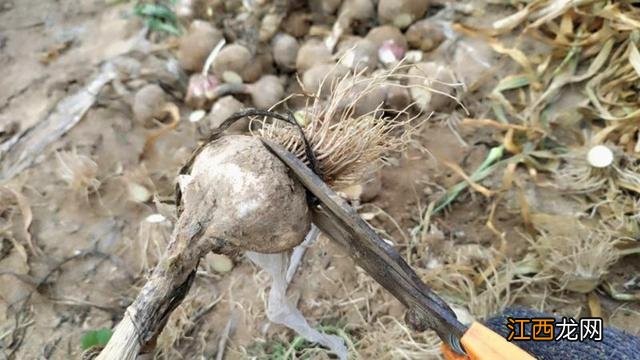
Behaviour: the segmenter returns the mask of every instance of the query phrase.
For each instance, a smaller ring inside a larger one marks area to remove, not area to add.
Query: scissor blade
[[[458,342],[466,329],[457,319],[454,313],[442,299],[434,293],[422,282],[411,268],[393,248],[379,237],[371,227],[337,194],[330,188],[300,160],[281,146],[267,140],[263,139],[264,144],[289,167],[297,178],[320,202],[320,207],[312,207],[313,222],[333,240],[340,244],[365,271],[412,311],[412,324],[423,331],[425,327],[434,329],[442,339],[454,349],[462,351]]]

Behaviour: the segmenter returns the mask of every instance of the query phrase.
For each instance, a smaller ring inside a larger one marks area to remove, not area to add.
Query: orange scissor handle
[[[503,337],[478,322],[474,322],[467,330],[460,340],[460,342],[468,355],[461,355],[456,353],[443,343],[442,347],[443,356],[447,360],[534,360],[535,358]]]

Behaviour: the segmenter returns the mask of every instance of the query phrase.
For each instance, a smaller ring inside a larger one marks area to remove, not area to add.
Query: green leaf
[[[136,15],[144,17],[148,17],[160,19],[172,22],[176,22],[177,18],[174,12],[169,8],[167,6],[155,4],[141,4],[136,6],[134,11]]]
[[[166,32],[173,35],[180,36],[180,31],[174,24],[164,22],[156,18],[148,18],[146,21],[147,26],[153,31],[161,31]]]
[[[474,181],[481,181],[492,173],[496,168],[513,159],[514,157],[502,160],[499,159],[504,155],[504,146],[500,145],[491,149],[483,162],[469,177]],[[440,211],[454,201],[461,192],[468,187],[469,183],[465,181],[462,181],[451,188],[440,198],[436,201],[435,208],[433,211],[434,214]]]
[[[86,350],[96,345],[97,345],[98,342],[96,334],[96,331],[91,331],[82,336],[81,341],[81,349]]]
[[[106,346],[112,335],[112,329],[103,328],[102,329],[89,331],[82,336],[81,341],[81,349],[86,350],[95,346]]]
[[[106,346],[106,345],[109,341],[112,335],[112,333],[111,329],[103,328],[104,329],[97,330],[96,333],[96,338],[98,342],[99,345]]]

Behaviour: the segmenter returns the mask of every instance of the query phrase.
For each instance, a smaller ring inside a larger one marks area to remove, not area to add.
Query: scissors
[[[265,139],[261,139],[266,147],[286,165],[312,196],[313,200],[310,205],[312,220],[317,227],[347,252],[354,261],[397,299],[407,307],[405,319],[409,326],[418,331],[433,329],[443,342],[442,351],[446,360],[470,359],[475,360],[529,360],[535,358],[494,331],[475,321],[469,326],[462,324],[445,301],[424,284],[413,270],[392,246],[383,241],[376,233],[357,213],[352,207],[335,192],[303,162],[280,145]]]

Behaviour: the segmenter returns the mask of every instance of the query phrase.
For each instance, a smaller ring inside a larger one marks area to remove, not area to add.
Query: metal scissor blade
[[[321,206],[311,208],[314,223],[327,235],[343,247],[357,263],[362,268],[409,309],[407,321],[418,330],[430,328],[436,331],[443,341],[456,351],[463,353],[459,340],[467,329],[458,321],[454,313],[445,302],[425,285],[392,246],[383,241],[367,223],[362,220],[355,210],[330,188],[299,159],[278,144],[262,139],[263,143],[290,168],[296,177],[305,187],[312,194],[319,200]]]

